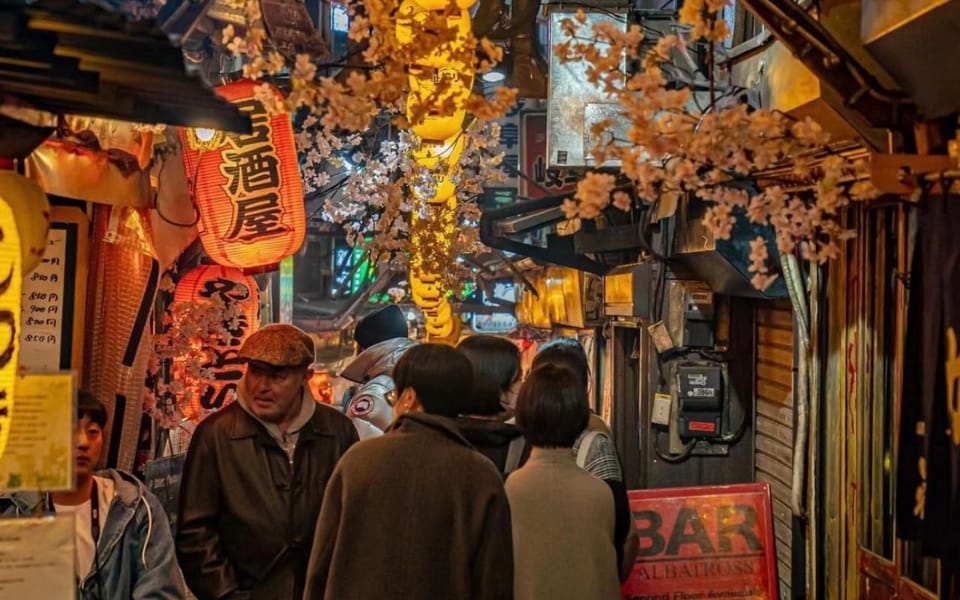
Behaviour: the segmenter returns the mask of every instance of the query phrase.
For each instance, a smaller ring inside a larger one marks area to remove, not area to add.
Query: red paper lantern
[[[244,374],[243,363],[237,355],[245,339],[259,327],[259,290],[255,280],[236,269],[219,266],[199,266],[186,273],[177,284],[174,297],[174,307],[199,312],[210,310],[219,322],[218,332],[202,328],[196,332],[197,319],[183,319],[190,322],[193,331],[184,331],[182,335],[194,335],[189,341],[191,349],[188,356],[175,360],[174,372],[190,391],[187,401],[180,403],[180,410],[188,419],[198,422],[210,413],[222,408],[235,398],[237,387]],[[201,378],[193,375],[198,367],[209,375]]]
[[[180,130],[184,167],[200,216],[199,235],[205,251],[218,264],[244,269],[273,265],[297,251],[303,243],[306,227],[303,190],[291,121],[287,113],[269,114],[254,92],[257,87],[264,86],[282,100],[280,92],[266,84],[243,80],[217,88],[217,92],[251,118],[252,130],[250,134],[223,134],[207,130]]]

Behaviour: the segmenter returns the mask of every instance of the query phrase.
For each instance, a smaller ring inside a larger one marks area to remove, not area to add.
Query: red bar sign
[[[777,600],[778,586],[770,493],[766,483],[725,486],[629,491],[630,505],[640,537],[640,550],[634,569],[622,588],[622,600],[689,600],[730,599]]]

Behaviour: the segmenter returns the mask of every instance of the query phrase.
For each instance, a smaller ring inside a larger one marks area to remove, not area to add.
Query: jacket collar
[[[444,436],[457,443],[472,449],[475,447],[459,432],[455,420],[449,418],[422,412],[413,412],[402,415],[387,428],[386,433],[396,432],[403,433],[430,432]]]
[[[363,351],[340,373],[340,377],[356,383],[364,383],[370,379],[382,374],[389,373],[402,354],[417,343],[407,338],[397,338],[381,342]]]
[[[143,484],[133,476],[121,471],[114,469],[107,469],[94,474],[97,476],[106,479],[112,479],[114,483],[116,496],[121,503],[134,508],[143,495],[145,488]]]
[[[302,403],[301,411],[291,424],[287,433],[307,433],[320,436],[335,436],[338,432],[330,426],[330,420],[323,417],[323,411],[333,409],[319,404],[305,385],[302,394]],[[262,432],[267,433],[273,438],[272,430],[280,431],[276,425],[262,421],[258,418],[247,408],[240,392],[242,386],[238,386],[237,407],[233,409],[233,422],[230,428],[230,439],[240,439],[254,437]]]
[[[115,497],[108,511],[101,538],[97,545],[96,551],[100,556],[100,565],[106,564],[112,553],[117,547],[133,521],[141,501],[146,509],[147,527],[146,536],[141,545],[143,549],[139,557],[144,569],[148,568],[146,561],[146,549],[152,533],[155,518],[165,519],[165,515],[153,515],[144,496],[145,486],[130,474],[112,468],[95,473],[97,477],[113,480]],[[96,572],[96,565],[81,584],[81,588],[88,578]]]

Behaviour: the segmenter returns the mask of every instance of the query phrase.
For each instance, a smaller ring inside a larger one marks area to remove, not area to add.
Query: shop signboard
[[[519,156],[521,144],[521,136],[520,132],[522,111],[528,106],[533,104],[532,100],[521,99],[501,118],[496,121],[500,126],[498,145],[492,150],[493,154],[502,154],[501,171],[504,178],[491,187],[501,190],[511,189],[515,197],[520,180],[516,173],[523,168],[519,163]]]
[[[515,316],[511,313],[493,313],[489,314],[475,314],[472,319],[472,328],[479,334],[484,334],[491,335],[512,333],[518,326],[518,322]]]
[[[294,256],[292,255],[283,259],[280,263],[279,285],[280,305],[280,317],[279,322],[289,324],[293,322],[294,273]]]
[[[520,180],[519,186],[520,198],[535,199],[567,193],[571,194],[575,191],[579,178],[577,174],[567,169],[547,169],[547,114],[543,111],[523,112],[521,116],[520,161],[520,169],[527,177]]]
[[[172,531],[176,533],[178,521],[178,503],[181,478],[185,457],[183,453],[153,460],[146,463],[144,477],[146,487],[157,497],[166,512]]]
[[[639,553],[631,575],[622,588],[622,600],[681,600],[732,599],[775,600],[779,597],[770,492],[767,483],[629,491],[631,510],[640,539]]]

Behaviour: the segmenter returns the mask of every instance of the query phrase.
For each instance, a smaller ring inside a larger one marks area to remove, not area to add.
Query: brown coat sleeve
[[[475,551],[472,563],[472,597],[476,600],[513,600],[513,556],[511,522],[509,505],[505,492],[501,486],[488,502],[484,519],[483,532],[479,546]]]
[[[188,586],[197,597],[203,599],[217,599],[225,597],[239,588],[238,579],[234,568],[224,554],[216,526],[219,510],[220,482],[215,468],[216,460],[205,438],[205,428],[201,425],[195,432],[186,457],[181,481],[176,550],[178,560]]]
[[[343,483],[341,471],[338,465],[327,484],[318,519],[316,526],[313,545],[308,565],[306,577],[304,600],[324,600],[327,581],[332,559],[336,544],[342,513],[342,493]]]

